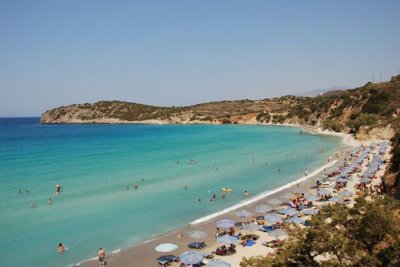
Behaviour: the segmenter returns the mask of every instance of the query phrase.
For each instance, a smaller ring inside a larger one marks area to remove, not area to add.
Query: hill
[[[279,124],[285,123],[319,127],[339,132],[353,133],[358,138],[364,139],[391,138],[399,128],[400,104],[400,76],[395,76],[389,82],[377,83],[368,83],[361,87],[349,90],[343,90],[331,91],[315,97],[307,97],[285,96],[278,98],[255,100],[243,100],[214,102],[182,107],[160,107],[120,101],[102,101],[95,103],[75,104],[56,108],[45,112],[41,117],[41,123],[134,123],[157,124]]]

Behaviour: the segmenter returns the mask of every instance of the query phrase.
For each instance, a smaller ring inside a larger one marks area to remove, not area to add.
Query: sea
[[[40,118],[0,118],[0,266],[33,266],[37,267],[74,266],[87,259],[96,257],[99,247],[112,251],[142,242],[229,208],[244,201],[244,191],[248,191],[253,198],[303,177],[306,169],[310,172],[326,164],[328,157],[343,147],[342,140],[334,136],[305,134],[297,127],[241,125],[115,125],[89,124],[85,125],[52,125],[40,124]],[[60,255],[57,250],[60,241],[66,248],[66,252]],[[223,186],[233,190],[221,198]],[[55,188],[58,183],[62,189],[58,195]],[[217,201],[209,202],[213,194],[217,195]]]

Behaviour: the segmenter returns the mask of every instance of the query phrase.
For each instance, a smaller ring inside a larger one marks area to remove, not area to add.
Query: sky
[[[400,71],[400,0],[337,0],[333,1],[323,0],[263,0],[145,0],[141,1],[125,0],[0,0],[0,116],[39,116],[47,110],[63,105],[110,100],[120,100],[160,106],[182,106],[213,101],[243,99],[260,99],[340,86],[353,88],[371,81],[387,80]]]

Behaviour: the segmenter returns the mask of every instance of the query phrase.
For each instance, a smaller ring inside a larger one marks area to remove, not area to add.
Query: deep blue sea
[[[96,257],[100,245],[110,251],[149,239],[157,235],[185,225],[195,220],[243,201],[243,192],[246,190],[255,195],[271,190],[301,177],[305,168],[311,171],[324,164],[329,155],[341,147],[341,141],[338,137],[300,134],[298,128],[273,126],[207,125],[41,125],[38,118],[0,118],[0,266],[39,266],[43,267],[70,266],[88,258]],[[212,194],[221,195],[221,187],[230,187],[234,191],[223,199],[210,204],[209,200]],[[60,241],[69,249],[64,254],[58,255],[57,248]],[[60,184],[63,190],[59,196],[55,192],[55,184]],[[36,202],[37,208],[31,208],[31,202]],[[53,205],[47,204],[50,197]],[[139,189],[134,189],[136,183]]]

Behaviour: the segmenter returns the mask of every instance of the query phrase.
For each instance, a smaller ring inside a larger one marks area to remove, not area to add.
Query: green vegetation
[[[265,257],[252,257],[248,259],[243,259],[240,265],[242,267],[288,267],[307,266],[311,267],[328,266],[400,266],[400,227],[399,223],[400,217],[400,201],[390,197],[370,197],[368,202],[365,198],[358,198],[356,204],[351,208],[343,204],[339,204],[323,207],[318,215],[314,215],[310,222],[310,226],[304,229],[297,227],[289,229],[290,237],[277,251],[276,255]]]

